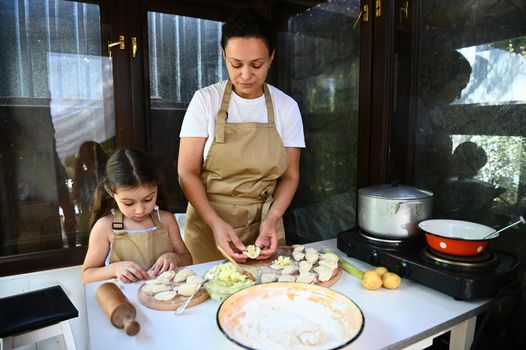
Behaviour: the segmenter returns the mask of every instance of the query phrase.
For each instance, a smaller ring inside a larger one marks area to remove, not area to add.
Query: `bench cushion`
[[[29,292],[11,296],[4,298],[0,298],[0,338],[49,326],[71,318],[78,317],[78,311],[60,286],[51,287]]]

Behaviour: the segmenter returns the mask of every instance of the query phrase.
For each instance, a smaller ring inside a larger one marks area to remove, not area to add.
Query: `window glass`
[[[451,104],[467,104],[490,105],[515,104],[526,104],[526,36],[517,38],[479,45],[461,48],[457,50],[466,58],[472,68],[471,78],[466,86],[462,91],[462,95]]]
[[[339,232],[353,228],[356,221],[357,160],[360,35],[359,25],[354,31],[353,24],[360,11],[360,1],[330,1],[320,4],[290,18],[287,33],[282,33],[282,47],[278,48],[278,57],[286,57],[281,60],[279,70],[287,72],[279,82],[278,87],[285,90],[298,102],[302,115],[306,144],[306,148],[302,150],[300,168],[300,183],[293,202],[285,217],[285,229],[289,243],[317,241],[336,237]]]
[[[0,9],[1,26],[0,41],[10,49],[0,50],[0,69],[2,75],[0,89],[0,256],[15,255],[87,244],[89,207],[93,189],[99,177],[106,154],[113,149],[115,132],[113,105],[113,91],[111,61],[101,56],[101,39],[99,6],[69,1],[2,1]]]
[[[150,55],[150,92],[151,98],[149,147],[153,156],[161,169],[163,177],[162,196],[159,201],[161,207],[172,212],[184,213],[186,209],[186,200],[178,185],[177,176],[177,160],[179,145],[179,133],[186,108],[196,90],[221,80],[228,79],[226,68],[223,63],[220,42],[222,22],[213,21],[183,16],[152,12],[148,12],[148,27]]]
[[[222,22],[175,15],[152,12],[148,12],[148,22],[150,69],[150,94],[154,103],[189,103],[195,91],[201,88],[227,78],[228,76],[222,58],[220,42]]]
[[[395,32],[395,92],[393,117],[391,121],[390,171],[392,179],[401,176],[419,187],[433,191],[433,218],[455,219],[479,223],[495,229],[500,229],[518,221],[526,211],[526,34],[523,2],[508,1],[496,3],[490,0],[460,2],[444,0],[424,0],[413,6],[413,17],[418,23],[398,23]],[[524,314],[516,311],[524,308],[524,298],[518,286],[516,292],[506,287],[526,285],[526,225],[514,225],[489,242],[488,251],[519,256],[521,263],[513,282],[503,288],[495,300],[500,307],[494,309],[488,319],[487,338],[494,344],[507,344],[507,348],[524,348],[521,330],[510,325],[525,324]]]
[[[498,229],[517,221],[526,211],[526,48],[524,13],[512,2],[501,3],[497,12],[492,1],[477,1],[477,7],[468,2],[433,1],[421,1],[420,22],[416,25],[418,32],[409,42],[406,28],[398,27],[395,36],[396,65],[394,111],[391,130],[391,170],[407,171],[414,184],[433,192],[433,218],[446,218],[477,222]],[[504,232],[490,243],[491,248],[505,251],[517,255],[525,262],[526,225],[517,225]],[[400,154],[409,154],[406,164]],[[395,171],[390,175],[394,178],[399,174]]]
[[[424,2],[418,47],[418,62],[417,97],[415,103],[415,184],[435,192],[435,216],[474,221],[492,226],[499,227],[521,215],[526,204],[524,166],[524,124],[526,96],[526,52],[522,17],[517,14],[511,5],[504,6],[499,14],[483,12],[484,5],[473,14],[463,5],[458,9],[449,8],[436,1]],[[468,18],[460,18],[463,10]]]

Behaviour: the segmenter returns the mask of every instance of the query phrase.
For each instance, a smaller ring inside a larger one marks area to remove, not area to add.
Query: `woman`
[[[298,185],[300,149],[305,146],[301,116],[296,102],[278,89],[265,83],[266,78],[275,53],[272,30],[269,22],[252,10],[241,10],[236,13],[223,25],[221,42],[223,54],[230,80],[216,83],[196,92],[190,103],[182,125],[178,167],[180,185],[189,202],[185,220],[185,240],[195,263],[216,260],[222,258],[215,245],[221,245],[236,261],[245,261],[244,251],[246,244],[254,244],[262,249],[258,259],[266,259],[275,253],[278,244],[285,244],[285,239],[282,216],[290,204]]]

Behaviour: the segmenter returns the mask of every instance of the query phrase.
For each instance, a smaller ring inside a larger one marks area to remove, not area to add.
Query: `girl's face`
[[[263,84],[267,76],[269,68],[274,56],[274,52],[270,55],[264,39],[253,37],[235,37],[229,39],[223,52],[229,77],[233,84],[234,91],[241,97],[249,99],[256,98],[263,94]]]
[[[151,212],[153,211],[156,204],[157,194],[157,186],[151,185],[143,185],[135,188],[131,187],[119,187],[113,196],[120,210],[124,216],[137,222],[140,222],[148,218]]]

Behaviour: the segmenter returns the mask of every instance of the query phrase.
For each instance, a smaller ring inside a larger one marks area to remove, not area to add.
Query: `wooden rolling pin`
[[[107,282],[98,287],[96,294],[96,298],[103,311],[108,317],[115,328],[123,328],[126,334],[131,336],[137,334],[140,329],[139,323],[135,320],[136,310],[119,288],[118,286],[111,282]]]

